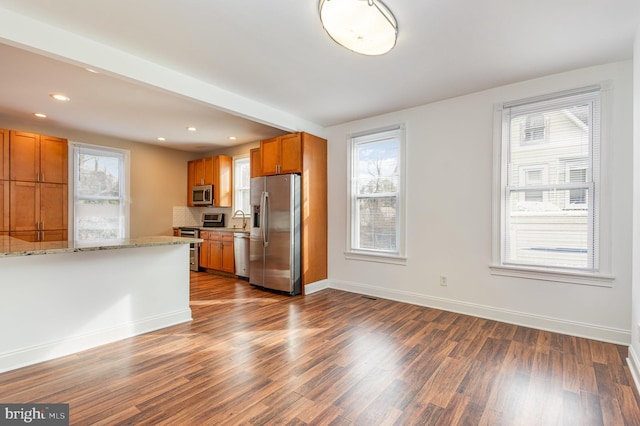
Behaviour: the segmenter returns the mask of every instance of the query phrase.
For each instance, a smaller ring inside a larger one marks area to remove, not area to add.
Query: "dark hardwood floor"
[[[627,347],[574,337],[333,290],[292,298],[253,289],[246,282],[200,273],[191,274],[193,321],[0,375],[0,403],[57,402],[70,403],[71,425],[235,425],[239,424],[342,425],[640,425],[639,399],[625,362]]]

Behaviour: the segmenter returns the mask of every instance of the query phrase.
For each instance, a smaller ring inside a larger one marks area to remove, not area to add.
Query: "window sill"
[[[358,252],[352,251],[347,251],[344,253],[346,259],[351,260],[365,261],[383,263],[393,264],[400,265],[407,265],[407,257],[396,255],[377,253]]]
[[[574,284],[604,287],[611,287],[615,277],[611,275],[573,272],[545,269],[518,266],[490,265],[491,274],[496,275],[556,282]]]

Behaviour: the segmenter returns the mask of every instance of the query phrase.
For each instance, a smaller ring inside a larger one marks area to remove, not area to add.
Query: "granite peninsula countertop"
[[[197,243],[204,242],[199,238],[191,238],[167,236],[155,236],[125,239],[102,241],[61,241],[39,242],[29,242],[11,237],[7,236],[0,236],[0,258],[7,257],[38,255],[94,251],[129,248]]]

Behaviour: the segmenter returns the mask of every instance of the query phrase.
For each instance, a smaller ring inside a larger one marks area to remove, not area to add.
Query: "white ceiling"
[[[317,0],[134,0],[0,0],[0,116],[23,117],[42,110],[54,124],[153,144],[158,135],[168,139],[162,144],[184,150],[204,151],[299,130],[321,134],[324,127],[572,69],[632,58],[634,34],[640,24],[640,0],[386,0],[397,19],[400,33],[395,49],[386,55],[374,57],[359,55],[338,46],[324,33],[317,12]],[[47,95],[59,90],[72,98],[67,104],[56,104]],[[100,75],[86,72],[85,65],[100,71]],[[184,130],[189,124],[199,128],[195,133]],[[238,138],[234,143],[227,138],[232,135]]]

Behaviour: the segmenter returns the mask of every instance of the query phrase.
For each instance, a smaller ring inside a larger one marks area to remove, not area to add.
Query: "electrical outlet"
[[[440,278],[440,285],[443,286],[447,286],[448,284],[447,277],[443,275],[441,275]]]

